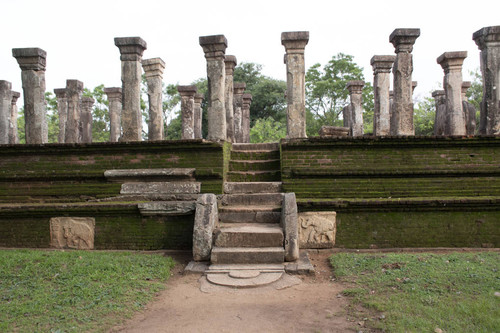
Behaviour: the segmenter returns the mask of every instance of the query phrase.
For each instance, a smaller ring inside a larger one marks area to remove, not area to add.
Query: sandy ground
[[[182,275],[182,269],[188,259],[176,257],[179,263],[174,274],[167,284],[167,288],[143,311],[120,327],[115,327],[112,332],[248,332],[351,332],[356,331],[355,323],[348,321],[345,309],[348,300],[338,294],[346,287],[331,280],[331,271],[327,263],[328,252],[310,253],[311,262],[315,265],[316,272],[315,276],[299,276],[301,283],[279,290],[269,287],[245,289],[214,288],[204,292],[200,290],[201,275]]]

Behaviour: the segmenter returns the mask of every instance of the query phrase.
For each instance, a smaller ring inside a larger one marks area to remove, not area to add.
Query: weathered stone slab
[[[54,248],[88,249],[94,249],[95,219],[88,217],[55,217],[50,219],[50,246]]]
[[[285,244],[284,243],[285,251],[285,261],[294,261],[298,259],[299,253],[299,249],[298,212],[296,200],[295,193],[285,193],[283,197],[282,207],[281,218],[280,224],[283,229]]]
[[[195,261],[203,261],[210,260],[212,245],[213,232],[218,224],[217,197],[213,194],[201,194],[196,203],[196,208],[194,225],[193,236],[193,257]]]
[[[336,212],[327,211],[323,212],[305,212],[297,214],[300,227],[300,248],[331,248],[335,245],[336,227]]]
[[[153,194],[170,193],[174,194],[181,193],[200,193],[201,183],[197,182],[146,182],[142,183],[138,182],[136,183],[123,183],[121,189],[120,194]]]
[[[168,216],[189,215],[194,213],[196,209],[196,201],[154,201],[156,202],[139,203],[138,205],[141,215],[146,216]]]
[[[322,126],[319,131],[319,136],[322,137],[333,137],[344,136],[348,136],[349,134],[350,129],[347,127],[324,126],[323,126]]]
[[[209,273],[206,277],[208,281],[214,284],[230,287],[237,288],[247,288],[263,286],[268,285],[276,281],[281,278],[284,273],[285,272],[262,273],[254,270],[253,273],[257,272],[258,274],[255,276],[251,276],[247,278],[243,278],[239,277],[231,276],[231,273],[224,274],[218,273]]]
[[[128,182],[150,180],[155,179],[159,181],[174,180],[185,181],[194,180],[195,168],[162,168],[158,169],[121,169],[105,170],[104,175],[109,182]]]

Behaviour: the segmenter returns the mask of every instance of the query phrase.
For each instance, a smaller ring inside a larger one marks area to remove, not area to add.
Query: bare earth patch
[[[311,251],[309,255],[316,270],[316,276],[300,276],[302,283],[280,290],[269,288],[241,289],[219,289],[205,293],[200,290],[200,275],[182,275],[183,264],[178,266],[171,279],[167,282],[167,287],[147,309],[119,327],[114,328],[112,332],[272,332],[352,332],[356,324],[348,321],[345,309],[348,300],[338,294],[346,287],[331,280],[331,271],[328,261],[329,251]],[[184,257],[176,257],[177,262],[185,264],[188,258]]]

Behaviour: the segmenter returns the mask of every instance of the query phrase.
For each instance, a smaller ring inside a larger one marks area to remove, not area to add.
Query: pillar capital
[[[20,92],[15,91],[11,91],[12,99],[12,105],[15,105],[16,104],[18,99],[20,96]]]
[[[242,99],[243,97],[243,102],[246,103],[251,103],[251,102],[253,98],[251,94],[243,94]]]
[[[82,106],[85,108],[92,108],[93,105],[95,101],[94,98],[86,96],[83,96],[82,99]]]
[[[16,59],[22,71],[23,70],[45,71],[46,67],[46,51],[39,48],[12,48],[12,54]]]
[[[237,64],[237,60],[235,56],[233,55],[226,55],[225,58],[225,67],[226,75],[233,75],[234,69],[235,68]],[[234,86],[234,83],[233,84]]]
[[[437,58],[437,63],[441,65],[445,73],[457,71],[461,71],[464,59],[467,57],[467,51],[457,51],[455,52],[445,52]]]
[[[203,101],[204,97],[204,95],[199,93],[197,93],[194,95],[194,99],[195,103],[201,103]]]
[[[395,49],[395,53],[405,52],[407,53],[411,53],[414,44],[416,40],[420,35],[420,29],[416,28],[399,28],[394,30],[391,34],[389,38],[390,43],[394,44]]]
[[[482,50],[489,46],[495,46],[500,47],[500,26],[493,26],[489,27],[485,27],[473,33],[473,37],[472,38],[475,42],[479,49]]]
[[[303,54],[305,47],[308,43],[309,37],[309,31],[297,31],[293,32],[282,32],[281,37],[281,42],[285,49],[287,54],[298,53]]]
[[[414,90],[418,85],[418,81],[412,81],[412,94]]]
[[[103,92],[107,95],[108,99],[121,99],[122,97],[122,88],[120,87],[108,87],[103,89]]]
[[[365,82],[360,80],[356,80],[352,81],[348,81],[346,86],[350,94],[361,94],[362,92],[362,90],[365,84]]]
[[[215,58],[222,57],[224,60],[225,51],[228,45],[227,38],[223,35],[212,35],[208,36],[199,36],[199,43],[202,47],[205,54],[205,58]]]
[[[445,95],[445,91],[443,90],[436,90],[432,92],[432,97],[436,99],[439,98],[444,97]]]
[[[84,83],[78,80],[71,79],[66,81],[66,86],[67,92],[68,94],[68,90],[76,91],[81,92],[79,91],[83,91],[84,87]]]
[[[182,97],[186,96],[187,97],[194,97],[197,92],[197,87],[194,85],[181,85],[177,86],[177,88],[178,91],[181,96]]]
[[[240,82],[234,82],[233,84],[234,94],[243,94],[246,88],[246,83]]]
[[[11,92],[12,84],[11,82],[4,80],[0,80],[0,89],[3,91],[9,91],[9,93]]]
[[[146,78],[151,77],[158,76],[162,76],[165,68],[165,62],[160,58],[153,58],[149,59],[143,59],[142,62],[142,66],[144,70]]]
[[[60,99],[62,98],[66,98],[66,88],[57,88],[53,90],[55,91],[54,92],[56,96],[56,98]]]
[[[394,63],[396,56],[390,55],[376,55],[371,58],[370,65],[371,63],[372,67],[374,72],[374,74],[383,73],[390,73]]]
[[[465,96],[465,94],[466,94],[468,90],[471,86],[472,85],[470,81],[464,81],[462,82],[461,91],[463,96]]]
[[[123,61],[140,61],[142,57],[143,53],[147,48],[147,43],[140,37],[115,37],[114,40],[115,44],[119,49],[121,55],[120,59]]]

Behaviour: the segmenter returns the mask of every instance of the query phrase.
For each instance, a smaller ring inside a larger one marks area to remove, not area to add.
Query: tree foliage
[[[282,122],[277,121],[271,117],[266,118],[261,118],[256,120],[254,125],[250,131],[250,139],[251,143],[277,142],[281,139],[286,137],[286,125]]]
[[[92,90],[85,88],[82,96],[90,97],[94,99],[94,103],[92,113],[93,122],[92,127],[92,142],[105,142],[109,141],[110,137],[110,121],[108,101],[105,96],[104,89],[104,85],[102,84],[97,86]]]
[[[415,135],[419,135],[428,136],[433,135],[434,131],[435,115],[436,114],[435,107],[435,99],[431,97],[425,97],[423,100],[416,103],[414,109],[414,123]]]

